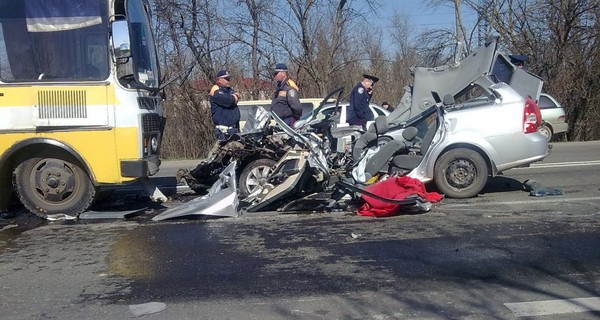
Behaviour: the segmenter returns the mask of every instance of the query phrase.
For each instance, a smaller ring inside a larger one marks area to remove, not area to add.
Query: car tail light
[[[534,100],[528,97],[526,100],[524,111],[523,126],[523,130],[525,134],[530,133],[537,132],[542,120],[541,113],[539,107]]]
[[[559,115],[558,121],[562,122],[566,122],[566,115],[561,115],[560,117]]]

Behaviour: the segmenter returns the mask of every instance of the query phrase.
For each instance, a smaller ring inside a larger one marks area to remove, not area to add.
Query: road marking
[[[590,297],[588,298],[560,299],[554,300],[545,300],[528,302],[510,303],[503,303],[509,309],[517,316],[535,316],[550,315],[596,311],[600,311],[600,297]]]
[[[600,160],[594,160],[590,161],[576,161],[570,162],[548,163],[534,163],[529,166],[531,167],[523,167],[513,168],[516,169],[540,168],[568,167],[577,166],[587,166],[600,165]]]
[[[478,202],[458,204],[442,204],[439,206],[448,207],[467,207],[475,205],[480,206],[484,206],[488,205],[495,206],[504,204],[505,205],[535,204],[540,203],[570,202],[578,202],[589,201],[600,200],[600,197],[591,197],[569,198],[565,198],[561,197],[551,198],[553,196],[544,197],[535,198],[540,200],[535,200],[510,201],[498,202],[482,203]],[[544,198],[540,199],[539,198]]]

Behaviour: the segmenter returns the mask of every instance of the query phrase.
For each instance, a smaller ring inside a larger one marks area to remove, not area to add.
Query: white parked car
[[[260,107],[264,108],[268,113],[272,100],[249,100],[247,101],[241,101],[237,104],[240,111],[240,128],[244,128],[246,122],[251,116],[253,108]],[[302,107],[302,114],[306,115],[311,112],[319,106],[323,99],[321,98],[300,98],[300,102]]]
[[[322,108],[318,108],[300,118],[301,122],[308,122],[312,120],[316,117],[314,113],[318,111],[319,116],[324,117],[331,117],[339,115],[339,120],[336,125],[336,127],[351,127],[347,122],[347,111],[349,107],[349,102],[340,102],[336,108],[335,104],[325,104]],[[352,136],[348,135],[341,138],[342,139],[337,139],[333,148],[339,152],[342,152],[351,146]],[[377,104],[371,103],[369,106],[373,114],[373,119],[374,119],[380,116],[388,116],[390,112]],[[369,127],[374,121],[367,122],[367,127]],[[353,126],[357,128],[361,126]]]
[[[349,102],[339,102],[337,110],[334,104],[324,105],[318,113],[324,116],[334,116],[338,111],[339,115],[339,121],[338,125],[347,123],[347,109],[349,106]],[[369,106],[373,114],[374,119],[380,116],[386,116],[390,114],[390,112],[384,108],[376,104],[372,103]],[[302,116],[301,120],[311,121],[315,116],[313,111]]]
[[[540,107],[543,122],[539,130],[546,137],[549,142],[554,135],[568,131],[568,124],[566,121],[566,114],[563,108],[557,100],[549,94],[541,93],[538,103],[539,109]]]

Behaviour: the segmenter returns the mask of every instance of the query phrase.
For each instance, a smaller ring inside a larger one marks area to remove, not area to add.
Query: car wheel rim
[[[252,169],[246,180],[245,184],[248,191],[252,193],[259,188],[263,187],[266,183],[268,177],[271,171],[271,167],[267,166],[259,166],[253,169]]]
[[[453,161],[448,165],[446,173],[446,178],[449,184],[454,187],[459,189],[463,189],[468,187],[472,184],[476,177],[477,172],[475,166],[470,161],[457,159]]]
[[[548,139],[549,139],[550,135],[549,129],[543,126],[541,127],[540,127],[538,131]]]

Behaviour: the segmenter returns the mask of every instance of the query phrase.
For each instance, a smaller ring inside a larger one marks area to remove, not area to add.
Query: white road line
[[[561,299],[513,303],[503,303],[509,309],[517,316],[536,316],[561,314],[576,313],[594,311],[600,311],[600,297],[591,297],[587,298]]]
[[[556,196],[555,198],[551,198],[554,196],[548,196],[546,197],[534,198],[531,200],[513,201],[494,202],[486,203],[472,202],[474,203],[452,204],[440,204],[440,207],[446,208],[453,207],[485,206],[512,205],[531,204],[546,203],[569,202],[578,202],[589,201],[600,200],[600,197],[591,197],[569,198],[565,198],[562,196]],[[540,199],[538,200],[533,200],[534,199]]]
[[[548,163],[534,163],[529,166],[531,167],[523,167],[513,168],[515,169],[542,168],[566,167],[579,166],[587,166],[600,165],[600,160],[594,160],[590,161],[576,161],[570,162]]]

